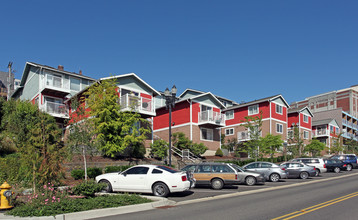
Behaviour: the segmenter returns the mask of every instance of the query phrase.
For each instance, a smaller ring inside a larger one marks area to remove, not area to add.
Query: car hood
[[[119,174],[119,172],[112,172],[114,173],[110,173],[102,174],[100,175],[95,178],[97,181],[101,179],[104,179],[116,176],[120,175]]]
[[[261,173],[253,171],[244,171],[245,174],[249,175],[258,176],[263,175]]]

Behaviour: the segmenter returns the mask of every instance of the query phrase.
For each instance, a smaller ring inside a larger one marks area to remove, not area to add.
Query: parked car
[[[247,164],[242,167],[245,171],[251,171],[263,174],[266,180],[273,182],[276,182],[283,178],[287,178],[287,174],[285,168],[281,167],[278,165],[273,163],[267,162],[253,162],[248,164]]]
[[[328,171],[334,171],[332,172],[338,173],[342,170],[346,170],[347,166],[347,164],[340,160],[336,159],[326,159],[324,160],[326,164],[326,166]]]
[[[357,166],[357,161],[358,159],[356,155],[354,154],[343,154],[339,155],[334,155],[329,159],[336,159],[341,160],[345,163],[347,164],[346,170],[349,171],[350,171],[354,168],[357,168],[358,164]]]
[[[264,183],[265,181],[264,176],[261,174],[253,172],[249,172],[245,171],[240,167],[234,164],[224,163],[202,163],[200,164],[191,164],[186,166],[181,170],[185,171],[189,171],[193,173],[194,178],[196,181],[196,186],[201,185],[210,185],[213,189],[218,190],[222,189],[226,185],[236,185],[242,183],[249,185],[254,185],[258,183]]]
[[[314,166],[316,169],[316,176],[317,176],[321,173],[327,172],[326,164],[322,158],[296,158],[289,161],[296,162],[301,162],[306,164],[310,166]]]
[[[100,175],[95,178],[98,183],[105,183],[107,186],[105,191],[110,192],[114,191],[129,192],[148,193],[152,193],[156,196],[166,197],[169,193],[186,191],[195,186],[195,180],[191,178],[189,174],[185,172],[176,170],[166,166],[158,165],[139,165],[130,168],[122,172],[110,173]]]
[[[312,177],[316,175],[316,171],[314,166],[310,166],[306,164],[299,162],[286,162],[279,165],[285,168],[287,172],[287,178],[296,178],[307,179],[308,177]]]

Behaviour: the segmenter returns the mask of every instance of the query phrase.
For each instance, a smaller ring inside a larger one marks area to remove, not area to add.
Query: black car
[[[345,163],[347,164],[347,168],[346,169],[347,171],[351,171],[353,167],[354,168],[358,168],[358,162],[357,164],[358,159],[356,155],[354,154],[343,154],[341,155],[334,155],[329,159],[336,159],[341,160]]]
[[[336,173],[338,173],[342,170],[346,170],[347,168],[347,163],[344,162],[340,160],[336,159],[328,159],[324,160],[326,165],[327,171],[332,171]]]

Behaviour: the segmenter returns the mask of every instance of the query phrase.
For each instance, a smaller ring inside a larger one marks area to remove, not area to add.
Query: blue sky
[[[358,84],[358,1],[303,0],[207,1],[161,1],[157,0],[105,1],[41,1],[9,0],[1,2],[0,70],[5,71],[9,61],[13,61],[17,79],[20,78],[26,61],[34,62],[55,67],[62,64],[67,71],[77,72],[81,69],[84,75],[97,78],[133,72],[157,90],[162,90],[175,84],[179,94],[188,88],[211,92],[238,102],[258,99],[281,93],[289,103],[301,100],[306,97]]]

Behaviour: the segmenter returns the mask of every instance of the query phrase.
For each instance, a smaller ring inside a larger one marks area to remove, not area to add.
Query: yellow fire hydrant
[[[0,192],[1,203],[0,204],[0,210],[6,209],[10,209],[14,207],[12,206],[10,206],[9,203],[9,199],[12,194],[11,190],[10,192],[11,186],[5,181],[0,187],[1,191]]]

